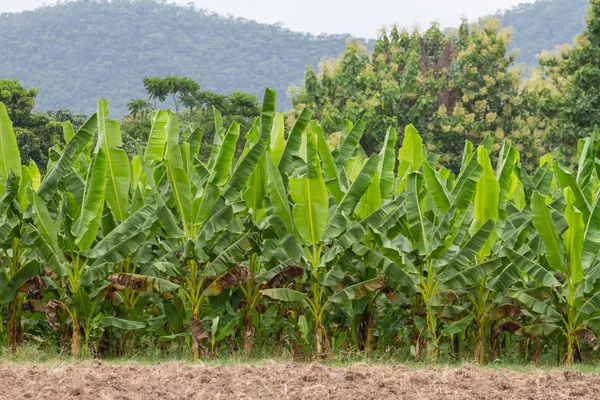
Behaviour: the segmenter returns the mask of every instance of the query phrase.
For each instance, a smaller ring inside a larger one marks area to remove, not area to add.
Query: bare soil
[[[376,366],[357,364],[347,368],[326,367],[318,364],[285,364],[269,361],[254,365],[216,366],[178,362],[166,362],[149,365],[130,362],[120,365],[98,361],[73,363],[21,364],[0,361],[0,399],[144,399],[316,399],[320,400],[333,399],[512,399],[600,399],[600,375],[560,370],[549,372],[534,370],[524,373],[465,366],[459,369],[438,368],[417,370],[404,366]]]

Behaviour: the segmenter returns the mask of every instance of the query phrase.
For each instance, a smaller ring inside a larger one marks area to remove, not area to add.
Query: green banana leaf
[[[425,185],[429,194],[431,195],[439,211],[443,213],[447,213],[451,206],[450,198],[450,194],[445,186],[441,182],[435,170],[430,165],[426,159],[423,163],[423,171],[425,179]]]
[[[7,284],[2,293],[0,293],[0,306],[3,306],[11,302],[16,296],[18,292],[20,287],[29,279],[40,274],[41,268],[39,262],[35,261],[30,261],[21,267]]]
[[[425,159],[422,139],[418,132],[412,124],[410,124],[405,128],[404,139],[398,157],[399,163],[397,176],[402,179],[407,173],[418,171],[421,167],[423,160]]]
[[[551,271],[549,271],[534,261],[508,248],[505,253],[510,260],[517,268],[537,282],[542,285],[550,287],[557,287],[561,285],[556,279]]]
[[[50,201],[58,189],[58,184],[65,174],[70,171],[77,157],[86,147],[90,145],[97,127],[97,114],[93,114],[76,133],[67,145],[60,156],[59,160],[49,169],[37,192],[41,199],[46,202]]]
[[[360,200],[370,185],[376,172],[379,160],[378,155],[372,155],[367,162],[336,208],[325,229],[324,236],[326,240],[332,239],[342,233],[346,227],[346,216],[352,215]]]
[[[393,194],[394,190],[395,176],[394,172],[396,164],[396,158],[395,149],[397,138],[397,132],[395,128],[389,127],[386,132],[382,149],[380,153],[380,160],[378,170],[380,181],[380,187],[381,197],[385,199],[389,198]]]
[[[106,262],[118,263],[130,256],[143,244],[147,237],[149,228],[153,224],[157,217],[156,213],[158,206],[156,201],[148,201],[150,202],[136,212],[119,225],[94,246],[90,252],[89,257],[96,260],[94,264],[97,265]]]
[[[406,179],[406,200],[405,204],[410,233],[414,243],[420,254],[424,255],[428,253],[429,247],[427,231],[424,214],[421,206],[420,191],[422,184],[422,174],[418,172],[410,172]]]
[[[20,176],[21,174],[21,160],[19,150],[17,144],[12,122],[9,117],[5,104],[0,101],[0,178],[6,178],[11,170],[12,170],[15,175]],[[0,194],[3,194],[4,190],[0,190]],[[3,189],[3,181],[1,184]]]
[[[558,234],[557,229],[543,197],[536,191],[534,190],[531,203],[532,213],[532,220],[534,225],[544,244],[544,253],[547,260],[554,270],[558,271],[567,272],[564,266],[564,256],[565,252],[564,245]]]
[[[301,146],[303,135],[310,122],[312,115],[312,111],[307,107],[305,107],[300,114],[291,131],[286,142],[284,150],[278,165],[279,171],[283,174],[289,175],[293,168],[292,157],[298,154]]]
[[[126,319],[123,319],[112,316],[107,316],[99,319],[98,323],[102,326],[110,326],[125,330],[137,330],[146,328],[146,323],[142,322],[134,321]]]
[[[279,216],[286,226],[287,232],[295,234],[289,202],[286,191],[280,171],[277,167],[271,156],[267,152],[267,167],[269,180],[267,185],[269,194],[269,199],[272,206],[273,212],[275,215]]]
[[[358,145],[360,140],[364,133],[366,126],[365,122],[362,120],[358,120],[354,125],[351,131],[345,136],[343,136],[341,142],[339,146],[339,152],[337,153],[337,157],[335,161],[338,169],[342,168],[354,153]]]
[[[470,314],[465,317],[457,321],[453,322],[442,330],[442,335],[447,337],[455,335],[460,333],[464,331],[469,325],[474,318],[475,314]]]
[[[161,163],[165,155],[165,149],[167,138],[165,129],[168,122],[169,116],[167,112],[160,110],[153,112],[151,129],[149,135],[144,155],[144,159],[151,164],[156,164]]]
[[[584,233],[585,228],[583,220],[583,215],[575,206],[576,199],[571,189],[566,187],[565,192],[565,198],[567,202],[565,209],[565,217],[569,227],[565,232],[563,237],[565,244],[568,263],[568,267],[571,279],[573,283],[578,283],[584,280],[584,275],[582,265],[582,257]]]
[[[106,180],[107,172],[107,155],[101,147],[92,162],[88,170],[83,199],[83,203],[81,213],[73,228],[73,235],[76,237],[75,242],[80,249],[84,250],[90,247],[96,238],[105,197]]]

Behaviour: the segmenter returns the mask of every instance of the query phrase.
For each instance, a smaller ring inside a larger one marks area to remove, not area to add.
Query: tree
[[[192,96],[200,90],[200,85],[192,79],[186,77],[168,76],[166,78],[154,77],[148,77],[144,78],[144,86],[151,100],[165,101],[169,95],[172,97],[176,113],[178,113],[180,104],[182,100],[182,96]]]
[[[526,168],[533,169],[541,137],[528,134],[526,118],[528,110],[521,108],[520,71],[513,69],[514,56],[507,52],[511,36],[510,30],[501,29],[497,20],[488,18],[482,25],[463,23],[458,31],[445,33],[434,23],[423,35],[416,31],[400,31],[394,27],[388,34],[384,31],[375,44],[374,52],[370,57],[358,43],[350,43],[340,59],[323,62],[318,75],[309,67],[306,73],[304,90],[295,95],[295,105],[306,104],[315,110],[326,131],[332,132],[346,120],[364,119],[367,127],[362,143],[368,154],[379,149],[388,126],[403,128],[412,123],[426,138],[428,150],[438,150],[444,164],[456,172],[459,168],[464,140],[469,139],[478,142],[488,135],[495,135],[498,142],[505,140],[517,147],[524,157]]]
[[[153,109],[151,103],[146,100],[142,99],[132,99],[127,105],[130,114],[134,116],[139,115],[145,115]]]
[[[27,127],[30,122],[31,115],[35,106],[35,99],[40,92],[37,88],[25,89],[16,78],[11,80],[0,80],[0,102],[3,102],[7,108],[8,114],[16,127]]]

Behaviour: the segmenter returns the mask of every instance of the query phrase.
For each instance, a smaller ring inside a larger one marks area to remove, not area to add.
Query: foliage
[[[231,93],[226,95],[217,94],[206,90],[200,90],[198,83],[186,77],[175,77],[159,78],[155,77],[144,79],[149,100],[139,99],[133,99],[127,104],[131,113],[122,119],[122,124],[124,148],[131,158],[138,152],[137,146],[141,146],[143,150],[147,141],[151,125],[152,113],[155,107],[150,101],[155,100],[164,100],[169,93],[174,97],[174,104],[182,126],[187,127],[204,126],[203,138],[207,141],[212,141],[217,131],[235,122],[239,124],[243,132],[250,130],[255,120],[260,114],[260,102],[254,95],[235,90]],[[204,146],[200,151],[199,157],[205,161],[211,153],[209,148]],[[237,145],[238,156],[245,143],[243,138]]]
[[[0,101],[5,104],[9,116],[13,122],[23,162],[27,164],[32,161],[44,172],[48,159],[49,150],[62,142],[63,122],[69,122],[77,128],[81,126],[85,120],[85,116],[73,114],[69,109],[61,108],[56,111],[49,111],[45,113],[34,111],[36,98],[39,93],[37,88],[25,89],[18,80],[0,80]]]
[[[118,122],[108,119],[108,101],[98,100],[97,111],[76,132],[65,124],[64,139],[45,174],[21,162],[17,138],[5,106],[0,102],[0,271],[0,314],[7,322],[1,338],[12,351],[32,337],[70,347],[73,356],[90,354],[121,355],[170,342],[193,351],[195,359],[222,351],[252,353],[254,347],[277,347],[311,356],[337,351],[363,351],[368,355],[387,348],[405,349],[418,360],[474,357],[481,363],[495,360],[516,343],[537,362],[545,349],[571,365],[598,347],[600,240],[600,174],[595,165],[600,142],[598,129],[580,142],[578,168],[572,171],[546,155],[534,173],[527,173],[517,147],[504,140],[494,159],[495,137],[486,136],[477,147],[467,140],[458,174],[440,165],[441,157],[428,150],[417,130],[408,124],[397,148],[398,131],[388,128],[381,152],[368,155],[361,143],[368,129],[364,120],[343,123],[338,139],[327,141],[324,129],[304,107],[286,134],[284,115],[275,112],[275,91],[266,90],[259,117],[245,133],[235,121],[226,127],[215,112],[215,135],[208,141],[200,128],[184,127],[176,113],[161,110],[153,111],[146,141],[130,159],[125,152]],[[208,157],[200,159],[201,149],[208,148]],[[242,150],[235,150],[244,135]]]
[[[520,71],[511,68],[515,58],[506,52],[510,39],[510,30],[500,30],[496,19],[488,19],[480,26],[463,23],[457,32],[443,33],[436,24],[421,35],[417,30],[409,31],[392,28],[389,35],[384,31],[376,42],[374,53],[369,56],[359,44],[350,44],[340,59],[323,62],[318,75],[309,67],[306,74],[304,89],[295,95],[296,105],[305,104],[316,110],[326,130],[331,131],[345,120],[365,119],[368,128],[362,141],[367,153],[378,151],[388,124],[402,129],[412,123],[426,138],[429,150],[440,152],[444,165],[457,172],[461,161],[462,145],[465,139],[479,141],[488,135],[494,135],[498,141],[506,140],[517,147],[521,153],[525,167],[529,170],[534,169],[541,138],[539,134],[531,135],[526,119],[529,111],[520,95]]]

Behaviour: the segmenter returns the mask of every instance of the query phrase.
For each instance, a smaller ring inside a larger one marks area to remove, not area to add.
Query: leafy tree
[[[144,115],[153,109],[152,104],[146,100],[142,99],[132,99],[127,105],[128,110],[131,115]]]
[[[501,30],[497,19],[488,19],[481,25],[463,23],[457,32],[443,33],[436,23],[421,35],[418,31],[400,31],[394,27],[389,34],[383,32],[375,44],[374,53],[369,56],[359,44],[351,42],[340,59],[323,62],[318,75],[309,67],[306,73],[304,90],[296,94],[295,105],[306,104],[317,111],[326,131],[332,132],[346,120],[364,119],[367,127],[362,143],[368,153],[378,150],[388,125],[403,128],[412,123],[427,139],[428,150],[441,153],[443,163],[455,171],[459,168],[464,139],[480,141],[487,135],[494,135],[499,142],[506,139],[510,143],[514,143],[523,156],[527,169],[534,169],[540,137],[528,134],[526,121],[527,109],[521,108],[520,71],[513,69],[514,56],[506,51],[511,40],[510,30]]]
[[[4,79],[0,79],[0,101],[5,104],[10,118],[15,126],[26,127],[30,122],[31,115],[35,106],[35,100],[40,91],[36,88],[25,89],[17,79],[8,80]]]
[[[165,101],[168,96],[172,97],[176,113],[178,114],[182,96],[192,96],[200,90],[199,84],[191,79],[186,77],[168,76],[166,78],[154,77],[148,77],[144,78],[144,86],[151,100]]]

